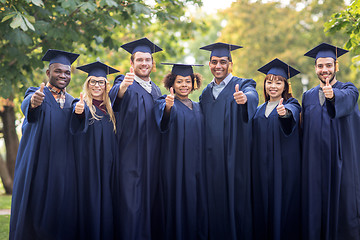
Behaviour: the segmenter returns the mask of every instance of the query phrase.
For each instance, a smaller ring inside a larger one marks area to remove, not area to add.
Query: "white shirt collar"
[[[147,84],[147,83],[151,84],[151,79],[149,76],[149,81],[146,81],[142,79],[136,75],[134,76],[134,80],[138,82],[139,83],[143,83]]]
[[[210,82],[214,85],[226,84],[225,85],[225,86],[229,83],[233,76],[230,72],[225,79],[219,84],[216,83],[215,78],[212,78],[214,79]]]
[[[135,75],[134,78],[135,81],[139,83],[139,85],[145,89],[148,93],[151,93],[152,89],[151,80],[149,77],[149,81],[146,81]]]

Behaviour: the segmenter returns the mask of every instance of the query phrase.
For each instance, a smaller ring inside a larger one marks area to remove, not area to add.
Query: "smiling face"
[[[91,95],[93,99],[98,100],[103,100],[103,95],[105,91],[106,87],[106,79],[103,77],[99,77],[91,76],[88,81],[88,88]]]
[[[283,80],[279,79],[280,78],[272,77],[274,78],[269,78],[265,80],[265,91],[268,96],[269,96],[269,100],[270,102],[277,101],[281,99],[285,88],[285,84]]]
[[[335,78],[335,61],[333,58],[329,57],[325,58],[319,58],[316,60],[315,69],[317,75],[322,84],[326,85],[325,84],[327,79],[328,79],[330,84],[334,84],[336,81],[337,80],[333,81]]]
[[[209,65],[211,72],[215,78],[216,83],[218,84],[226,78],[228,74],[229,65],[231,64],[228,57],[220,57],[212,56],[210,61],[209,64]]]
[[[69,65],[65,65],[60,63],[52,63],[47,70],[46,73],[49,79],[49,82],[51,85],[60,89],[63,89],[70,83],[71,79],[71,68]]]
[[[133,56],[133,61],[132,59],[131,64],[134,70],[135,75],[144,80],[147,81],[149,80],[149,77],[152,70],[153,64],[153,60],[151,54],[147,52],[135,52]]]
[[[191,76],[188,76],[184,77],[180,75],[177,75],[174,82],[173,86],[172,86],[177,97],[181,99],[187,99],[192,90],[192,81]]]

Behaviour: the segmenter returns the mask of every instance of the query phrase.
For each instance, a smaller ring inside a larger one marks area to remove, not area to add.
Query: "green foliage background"
[[[339,59],[341,71],[337,73],[337,79],[344,82],[351,81],[359,88],[360,84],[359,72],[360,52],[360,0],[355,0],[348,7],[343,0],[289,0],[286,5],[282,1],[238,0],[232,4],[230,8],[215,13],[206,13],[198,7],[202,5],[201,0],[126,0],[91,0],[87,1],[75,0],[0,0],[0,96],[14,101],[18,120],[23,117],[20,111],[20,104],[27,88],[47,81],[45,73],[48,64],[41,61],[41,57],[49,49],[59,49],[81,53],[80,57],[72,66],[72,80],[67,90],[77,98],[87,75],[74,69],[78,66],[98,60],[120,70],[124,75],[130,67],[129,54],[119,47],[123,44],[145,36],[165,50],[154,55],[157,65],[157,71],[151,74],[152,80],[160,86],[164,94],[168,93],[162,86],[162,78],[172,69],[159,63],[164,62],[202,63],[204,67],[195,67],[195,71],[203,75],[204,79],[201,89],[192,93],[190,98],[197,101],[202,90],[213,78],[208,68],[209,52],[198,49],[203,46],[219,41],[240,45],[245,47],[232,52],[235,76],[255,79],[260,97],[260,105],[263,101],[263,74],[256,72],[258,68],[277,57],[299,70],[300,74],[291,79],[294,96],[301,102],[303,90],[301,79],[306,77],[310,80],[307,87],[311,88],[318,84],[314,69],[314,60],[303,56],[305,52],[322,42],[327,42],[351,51]],[[0,239],[7,239],[9,216],[0,216]],[[0,195],[0,208],[10,208],[10,197]],[[196,7],[190,13],[188,9],[190,5]],[[109,81],[113,80],[115,76],[109,76]]]

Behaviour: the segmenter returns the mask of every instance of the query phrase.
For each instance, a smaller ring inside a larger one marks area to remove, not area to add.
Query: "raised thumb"
[[[46,83],[41,83],[40,88],[40,92],[43,92],[45,84]]]
[[[284,104],[283,103],[283,98],[281,98],[279,104],[280,105]]]
[[[239,92],[239,84],[236,84],[235,89],[236,92]]]

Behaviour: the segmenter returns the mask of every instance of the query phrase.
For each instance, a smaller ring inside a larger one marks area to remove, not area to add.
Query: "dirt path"
[[[11,210],[9,209],[0,209],[0,215],[10,215]]]

